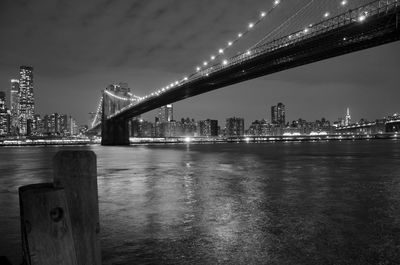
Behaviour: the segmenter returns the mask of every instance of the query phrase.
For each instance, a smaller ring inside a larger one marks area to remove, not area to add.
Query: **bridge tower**
[[[118,98],[119,97],[126,97],[129,92],[129,90],[124,89],[117,85],[110,85],[107,89],[103,91],[102,114],[101,132],[102,140],[101,144],[110,146],[114,145],[129,145],[129,132],[128,119],[122,117],[114,118],[108,118],[108,116],[114,114],[125,106],[129,105],[129,101],[125,101]],[[110,91],[114,96],[114,97],[110,95]]]

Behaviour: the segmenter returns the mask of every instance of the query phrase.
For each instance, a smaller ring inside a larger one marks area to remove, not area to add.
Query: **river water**
[[[19,206],[17,190],[19,186],[52,181],[52,158],[57,151],[68,149],[93,150],[98,156],[98,177],[103,264],[356,264],[400,264],[400,141],[378,141],[246,144],[172,145],[116,147],[89,146],[85,147],[0,147],[0,256],[6,255],[17,265],[20,260]]]

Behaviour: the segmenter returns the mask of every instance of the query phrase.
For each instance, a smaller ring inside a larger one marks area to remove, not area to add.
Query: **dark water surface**
[[[10,257],[16,265],[20,259],[19,212],[17,188],[22,185],[52,181],[52,158],[57,151],[67,149],[91,149],[97,154],[103,264],[355,264],[400,264],[400,141],[380,141],[299,143],[134,146],[128,147],[8,147],[0,148],[0,254]]]

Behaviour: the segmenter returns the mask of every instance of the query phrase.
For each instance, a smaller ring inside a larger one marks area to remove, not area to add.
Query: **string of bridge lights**
[[[236,37],[231,40],[227,41],[225,47],[219,48],[215,54],[210,55],[209,60],[202,61],[202,64],[195,67],[196,72],[193,75],[208,67],[211,63],[224,54],[227,50],[231,48],[241,39],[252,30],[261,22],[281,4],[282,0],[274,0],[271,8],[267,11],[261,11],[258,18],[254,21],[248,23],[247,28],[243,32],[239,32]],[[145,100],[150,97],[157,96],[174,87],[180,85],[184,82],[188,80],[188,76],[184,76],[180,81],[175,81],[164,87],[150,94],[143,97],[139,97],[138,102]],[[347,6],[349,0],[343,0],[339,3],[342,7]],[[326,19],[330,17],[331,13],[326,11],[322,16]],[[230,62],[226,59],[223,59],[221,62],[224,67]],[[247,49],[246,55],[250,55],[251,51]],[[304,31],[306,34],[309,30],[307,26]],[[364,17],[360,17],[360,22],[366,18]]]
[[[131,97],[127,98],[128,97],[122,97],[114,94],[107,90],[105,90],[105,93],[108,94],[108,95],[120,100],[127,101],[136,101],[141,97],[138,97],[130,93]]]
[[[257,25],[263,20],[275,9],[281,4],[281,0],[273,0],[273,6],[267,11],[261,11],[259,17],[253,22],[249,22],[246,29],[242,32],[240,32],[231,40],[227,41],[225,46],[218,49],[216,53],[212,55],[210,55],[210,59],[202,62],[201,66],[195,66],[196,72],[201,71],[205,67],[206,67],[214,61],[221,56],[229,49],[233,47],[236,43],[253,29]],[[170,89],[181,84],[189,79],[186,75],[181,80],[173,82],[166,86],[150,94],[143,97],[139,97],[138,101],[142,101],[148,98],[153,96],[157,96]],[[229,62],[225,59],[221,61],[224,66]]]
[[[271,8],[267,11],[261,11],[258,18],[252,22],[249,22],[246,29],[243,32],[239,32],[232,40],[227,41],[225,47],[219,48],[215,54],[210,55],[209,59],[202,62],[201,66],[199,65],[195,67],[196,72],[190,75],[190,77],[201,71],[208,68],[211,63],[215,61],[224,54],[227,50],[231,48],[241,39],[247,34],[251,31],[281,4],[282,0],[274,0]],[[173,82],[166,86],[161,88],[156,91],[142,97],[135,96],[135,99],[122,97],[113,94],[108,91],[106,91],[107,94],[115,98],[126,101],[131,101],[129,106],[147,99],[151,97],[157,96],[169,90],[174,87],[182,85],[184,82],[189,80],[189,77],[185,76],[181,80]],[[358,20],[359,22],[363,22],[368,16],[368,12],[364,12],[359,15]],[[301,33],[305,34],[309,33],[310,29],[313,25],[311,24],[307,26],[297,34]],[[322,14],[323,19],[328,19],[332,14],[328,11]],[[343,0],[340,2],[340,6],[343,7],[347,6],[349,2],[348,0]],[[229,63],[228,59],[222,59],[221,63],[224,67]],[[247,55],[251,55],[250,48],[245,54]],[[288,36],[289,39],[293,38],[293,34]]]
[[[97,120],[102,106],[103,98],[103,94],[100,99],[96,113],[96,114],[92,123],[92,128],[97,124],[95,123]]]

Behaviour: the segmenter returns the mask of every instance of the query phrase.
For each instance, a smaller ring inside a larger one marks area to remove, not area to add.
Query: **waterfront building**
[[[272,106],[271,109],[271,122],[273,125],[277,124],[277,106]]]
[[[173,106],[172,104],[168,104],[168,105],[163,106],[158,109],[158,114],[159,122],[163,123],[164,122],[169,122],[173,120]]]
[[[218,136],[218,121],[216,120],[207,119],[199,122],[199,132],[200,136],[210,137],[214,136]]]
[[[174,120],[171,120],[171,121],[163,123],[165,125],[163,126],[164,130],[163,133],[164,137],[177,137],[181,136],[181,131],[182,131],[181,127],[181,123]]]
[[[143,121],[141,124],[141,128],[140,130],[142,137],[153,137],[154,135],[153,133],[154,127],[152,123],[148,121]]]
[[[234,118],[230,118],[226,119],[226,136],[230,137],[235,136],[243,136],[244,134],[244,119],[242,118],[232,117]]]
[[[284,127],[286,124],[286,115],[285,106],[283,103],[279,103],[275,106],[272,106],[271,109],[271,123],[276,126]]]
[[[129,123],[129,128],[130,132],[129,136],[132,137],[140,137],[140,123],[141,119],[136,117],[132,119],[131,119]]]
[[[173,107],[172,103],[167,105],[163,106],[158,109],[157,116],[155,119],[155,123],[154,130],[155,131],[154,135],[157,137],[169,137],[166,135],[170,135],[169,130],[170,132],[169,128],[172,126],[167,123],[173,121]]]
[[[254,136],[269,136],[273,134],[272,131],[272,125],[268,123],[265,119],[261,119],[263,120],[257,120],[253,122],[252,123],[249,128],[248,130],[248,134]]]
[[[42,134],[44,135],[48,135],[50,131],[50,121],[49,114],[48,116],[47,114],[43,116],[42,123]]]
[[[153,133],[154,137],[162,137],[160,136],[161,134],[161,122],[160,122],[158,117],[155,117],[154,127],[154,131]]]
[[[44,131],[43,124],[43,122],[39,114],[35,114],[34,116],[33,123],[33,130],[32,134],[35,135],[43,135]]]
[[[131,120],[130,127],[130,136],[133,137],[149,138],[154,137],[154,127],[153,123],[150,122],[140,118],[135,118]]]
[[[64,136],[69,135],[68,121],[69,119],[68,115],[62,114],[60,114],[59,117],[59,126],[57,134],[64,135]]]
[[[153,127],[154,127],[152,123],[148,121],[142,120],[141,120],[139,128],[140,136],[141,137],[147,137],[147,138],[155,136],[153,134]]]
[[[11,79],[10,100],[10,117],[11,123],[10,125],[11,129],[10,133],[13,135],[17,135],[19,131],[19,121],[18,123],[19,117],[19,80],[17,79]]]
[[[79,127],[76,120],[71,116],[69,116],[67,126],[67,134],[71,136],[75,136],[79,134]]]
[[[198,127],[196,122],[194,119],[186,118],[187,119],[182,118],[181,120],[182,132],[182,136],[195,136],[200,134],[198,133],[197,132],[197,127]]]
[[[261,135],[261,122],[258,120],[254,121],[253,121],[250,126],[247,132],[248,135],[257,136]]]
[[[60,134],[60,116],[58,113],[54,113],[50,115],[45,115],[43,118],[43,134],[48,135],[56,135]]]
[[[0,135],[5,135],[9,134],[10,122],[10,117],[9,113],[7,109],[6,102],[6,94],[4,91],[0,91]]]
[[[59,114],[58,113],[54,113],[50,115],[50,133],[54,135],[58,134],[59,130],[60,122],[59,118]]]
[[[351,124],[351,119],[350,112],[349,108],[347,108],[347,112],[345,118],[345,122],[344,122],[345,124],[343,125],[348,126]]]
[[[29,66],[21,66],[20,69],[19,92],[18,96],[19,98],[18,110],[19,112],[19,130],[20,134],[26,135],[30,135],[32,131],[32,127],[35,111],[34,97],[33,68]]]

